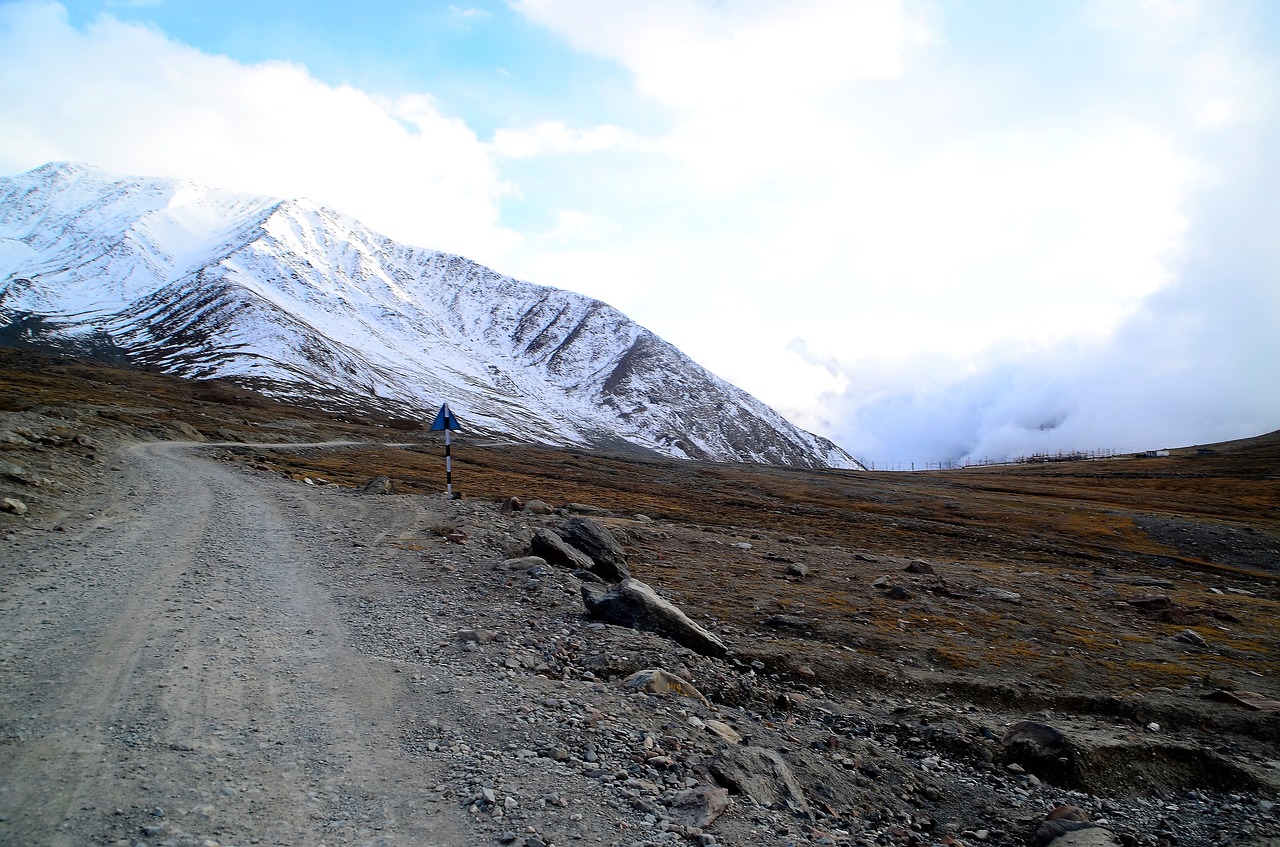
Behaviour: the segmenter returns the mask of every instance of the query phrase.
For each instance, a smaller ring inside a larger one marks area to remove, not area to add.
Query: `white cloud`
[[[1048,339],[1113,326],[1141,297],[1166,283],[1186,223],[1179,206],[1196,168],[1170,135],[1121,116],[1081,128],[1064,116],[987,115],[986,80],[953,79],[955,69],[921,70],[924,49],[945,35],[921,4],[880,0],[865,2],[750,3],[725,7],[697,1],[602,5],[578,0],[522,0],[516,7],[580,47],[621,62],[634,74],[637,88],[675,110],[675,126],[643,149],[665,153],[679,165],[665,176],[670,194],[705,215],[694,264],[714,275],[717,262],[735,274],[741,249],[753,254],[738,276],[747,296],[765,297],[785,279],[795,311],[842,312],[850,322],[872,313],[907,326],[935,328],[959,321],[1015,327],[1014,337]],[[572,147],[577,138],[561,125],[495,143],[517,155]],[[838,330],[821,342],[847,359],[880,351]],[[653,251],[672,236],[657,219],[633,231]],[[897,336],[903,352],[914,348],[909,330]],[[957,342],[972,332],[950,332]]]
[[[575,210],[563,210],[557,213],[555,227],[549,232],[538,237],[554,244],[579,244],[598,241],[607,236],[617,235],[621,229],[614,223],[604,218]]]
[[[923,23],[899,0],[792,0],[786,3],[759,2],[727,4],[674,0],[640,3],[587,0],[516,0],[513,5],[522,13],[559,33],[580,49],[621,62],[634,74],[639,91],[665,104],[691,111],[772,107],[853,80],[883,79],[900,75],[907,52],[928,39]]]
[[[457,18],[468,19],[482,19],[490,17],[491,13],[482,9],[469,7],[465,8],[450,4],[449,9],[450,13]]]
[[[659,181],[676,201],[617,240],[614,253],[564,268],[568,285],[593,293],[605,289],[610,257],[644,255],[656,274],[630,302],[638,315],[710,368],[870,458],[938,459],[985,451],[1026,452],[1043,447],[1136,447],[1208,433],[1240,435],[1280,413],[1255,393],[1233,400],[1210,386],[1243,386],[1233,368],[1259,379],[1258,362],[1273,351],[1280,315],[1229,318],[1208,307],[1213,299],[1250,300],[1260,277],[1280,289],[1274,262],[1257,254],[1248,280],[1223,278],[1197,259],[1224,249],[1205,222],[1225,215],[1248,230],[1275,216],[1262,179],[1244,176],[1243,152],[1274,119],[1275,69],[1251,41],[1247,5],[1115,0],[1034,12],[1056,34],[1037,44],[1031,30],[1011,30],[1004,54],[990,55],[953,40],[955,20],[979,10],[904,2],[715,4],[698,0],[606,5],[585,0],[522,0],[514,6],[581,49],[614,60],[633,73],[637,92],[666,107],[673,126],[646,149],[665,152],[673,163]],[[1218,333],[1238,337],[1231,356],[1220,356]],[[1176,309],[1156,305],[1171,290],[1188,299]],[[1176,329],[1196,322],[1203,310],[1219,316],[1194,332]],[[1171,336],[1188,346],[1181,356],[1168,343]]]
[[[833,433],[849,450],[885,465],[1010,457],[1078,450],[1115,450],[1121,452],[1205,443],[1260,434],[1280,426],[1280,396],[1264,387],[1274,380],[1274,364],[1280,361],[1280,286],[1263,283],[1226,291],[1209,283],[1219,306],[1206,310],[1203,295],[1183,287],[1127,320],[1118,333],[1099,341],[1066,340],[1049,345],[1001,345],[964,358],[938,354],[884,362],[863,361],[840,372],[850,381],[847,391],[828,394],[825,414],[833,423]]]
[[[12,3],[0,7],[0,56],[0,169],[9,174],[55,160],[78,160],[126,173],[182,177],[224,188],[285,197],[306,196],[337,208],[403,241],[466,254],[482,261],[499,262],[520,238],[499,224],[498,203],[505,189],[489,153],[467,126],[444,115],[425,94],[385,101],[348,86],[331,87],[314,79],[303,67],[274,61],[249,66],[176,43],[153,29],[102,18],[82,31],[69,25],[62,7],[47,3]]]
[[[1272,226],[1280,212],[1280,164],[1272,154],[1280,140],[1280,128],[1272,124],[1215,148],[1232,165],[1191,190],[1184,203],[1193,214],[1174,267],[1174,279],[1145,298],[1111,330],[1093,337],[1074,336],[1047,343],[1002,342],[968,353],[858,360],[834,368],[850,381],[847,390],[828,393],[821,402],[834,434],[848,449],[883,462],[995,458],[1043,452],[1101,449],[1127,451],[1205,443],[1255,435],[1280,427],[1280,393],[1272,389],[1280,356],[1280,247]]]
[[[522,159],[559,154],[599,152],[612,149],[635,148],[641,145],[640,141],[614,125],[603,125],[590,130],[574,129],[559,121],[547,121],[526,129],[503,128],[496,130],[488,147],[497,155],[513,159]]]

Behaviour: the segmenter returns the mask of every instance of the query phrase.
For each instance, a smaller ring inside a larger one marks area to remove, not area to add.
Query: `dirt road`
[[[327,513],[314,490],[278,481],[247,482],[243,474],[172,445],[152,444],[133,448],[117,473],[118,493],[93,511],[67,517],[60,532],[47,532],[4,569],[6,583],[0,596],[0,843],[11,845],[121,843],[363,843],[456,844],[469,842],[456,804],[442,805],[433,789],[444,777],[429,759],[406,756],[401,725],[412,695],[393,661],[372,661],[352,647],[330,594],[335,557],[353,548],[334,528],[359,517],[349,511],[357,498],[343,498],[343,516]]]

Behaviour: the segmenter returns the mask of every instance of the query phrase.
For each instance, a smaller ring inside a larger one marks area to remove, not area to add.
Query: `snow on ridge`
[[[514,279],[459,256],[399,244],[334,210],[306,200],[280,200],[213,190],[184,181],[119,176],[77,164],[55,164],[0,181],[0,239],[0,317],[38,313],[105,332],[132,357],[190,377],[235,377],[282,397],[340,397],[405,414],[429,414],[442,399],[482,427],[545,443],[589,444],[597,437],[619,437],[668,456],[857,468],[857,463],[836,445],[793,426],[766,405],[707,371],[608,304],[569,292]]]

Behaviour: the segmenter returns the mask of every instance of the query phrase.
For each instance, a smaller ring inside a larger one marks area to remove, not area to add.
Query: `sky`
[[[804,427],[881,467],[1071,451],[1159,449],[1250,436],[1280,428],[1280,4],[1264,0],[493,0],[478,2],[291,0],[0,0],[0,174],[15,174],[51,161],[76,160],[128,174],[186,178],[218,188],[324,202],[405,243],[461,254],[509,275],[603,299]]]

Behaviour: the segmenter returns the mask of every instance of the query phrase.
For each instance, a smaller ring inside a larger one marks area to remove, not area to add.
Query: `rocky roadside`
[[[916,700],[869,691],[855,699],[833,699],[817,686],[764,673],[765,667],[685,646],[667,635],[596,620],[585,613],[583,598],[601,590],[581,560],[554,565],[528,552],[550,549],[546,537],[575,538],[570,524],[592,523],[573,505],[555,514],[535,503],[530,507],[417,497],[431,514],[416,536],[383,542],[361,541],[362,525],[343,526],[376,562],[353,584],[345,607],[363,650],[402,662],[410,684],[430,695],[467,679],[490,693],[474,713],[440,715],[405,725],[404,744],[417,754],[445,760],[455,777],[437,791],[466,810],[480,832],[500,843],[562,844],[585,839],[582,807],[595,806],[614,835],[609,844],[1022,844],[1261,845],[1280,835],[1276,799],[1267,783],[1241,779],[1252,791],[1175,790],[1112,797],[1059,787],[1040,777],[1045,751],[1019,748],[1009,729],[1024,720],[1078,727],[1080,743],[1099,735],[1139,752],[1156,731],[1119,719],[1108,725],[1050,713],[1002,715],[962,701]],[[1254,772],[1280,775],[1280,761],[1253,754]],[[677,676],[675,688],[645,682],[646,670]],[[479,713],[493,729],[489,738],[470,731]],[[369,496],[329,489],[335,498]],[[605,565],[616,578],[619,561]],[[1190,767],[1209,766],[1191,756]]]

